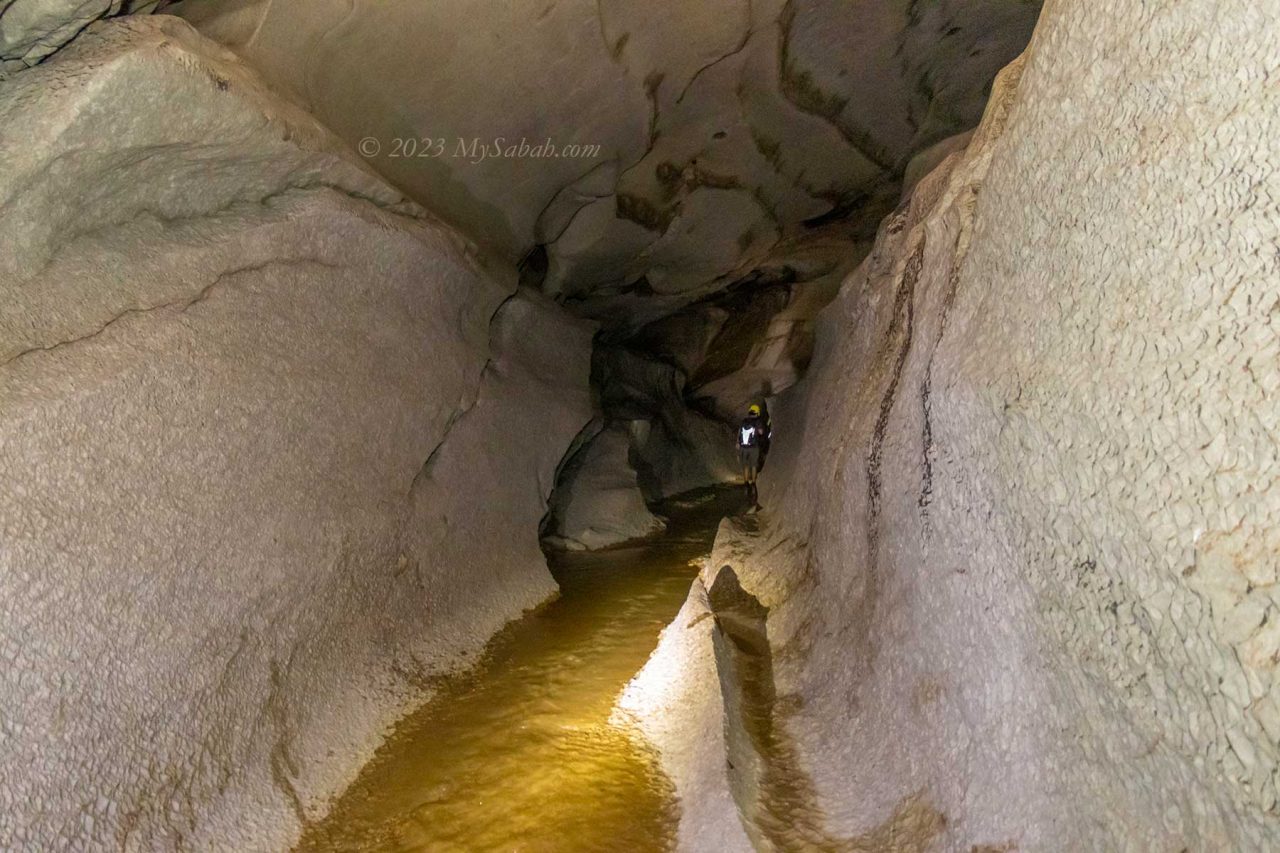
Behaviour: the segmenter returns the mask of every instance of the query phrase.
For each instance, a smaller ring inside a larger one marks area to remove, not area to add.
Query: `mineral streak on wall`
[[[1026,58],[1003,73],[981,128],[963,153],[948,158],[883,225],[874,251],[822,317],[813,368],[774,413],[776,437],[758,522],[726,522],[703,580],[622,702],[658,743],[683,801],[682,846],[704,850],[737,821],[731,808],[754,817],[753,841],[798,849],[1257,850],[1280,845],[1276,778],[1280,749],[1280,586],[1280,445],[1280,340],[1276,326],[1280,272],[1280,5],[1210,0],[1170,4],[1050,2]],[[769,738],[743,727],[741,665],[722,651],[742,623],[713,593],[727,570],[766,613],[773,679]]]
[[[1026,60],[1009,66],[971,137],[992,74],[1022,49],[1040,4],[1015,0],[463,2],[0,0],[0,849],[283,848],[346,782],[431,676],[466,663],[501,624],[555,592],[536,540],[558,469],[576,478],[548,524],[585,547],[658,530],[642,499],[722,478],[723,423],[762,389],[805,381],[772,407],[777,436],[763,482],[764,514],[725,523],[710,565],[619,709],[650,734],[682,799],[680,842],[686,850],[1265,849],[1279,847],[1276,770],[1280,763],[1279,422],[1280,6],[1276,0],[1050,0]],[[361,139],[526,137],[601,146],[601,162],[357,158]],[[255,67],[172,17],[117,17],[162,7],[182,14]],[[595,419],[601,443],[557,465]],[[588,390],[593,324],[600,321],[595,404]],[[814,314],[840,288],[812,341]]]
[[[880,219],[894,207],[914,159],[977,123],[993,74],[1025,47],[1041,4],[1019,0],[702,0],[676,3],[647,0],[384,0],[193,0],[167,7],[251,62],[276,89],[308,109],[408,194],[498,256],[521,263],[531,283],[578,315],[600,320],[606,334],[599,354],[614,367],[602,394],[608,428],[568,473],[589,473],[563,485],[600,509],[552,517],[555,541],[597,547],[646,531],[652,520],[624,520],[619,513],[680,491],[725,481],[737,475],[730,429],[752,399],[785,390],[805,367],[812,344],[813,318],[868,249]],[[476,157],[475,142],[501,139],[589,146],[591,157]],[[631,435],[625,462],[617,451],[619,430]],[[626,407],[608,405],[628,389],[634,392]]]

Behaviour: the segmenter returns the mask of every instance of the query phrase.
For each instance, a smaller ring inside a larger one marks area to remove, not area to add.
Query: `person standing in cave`
[[[760,408],[760,417],[763,423],[763,430],[760,448],[760,457],[756,470],[758,475],[763,469],[766,459],[771,447],[772,426],[767,401],[762,398],[759,404]]]
[[[766,446],[772,437],[767,420],[762,413],[762,406],[753,403],[749,408],[747,415],[739,426],[737,439],[740,459],[750,509],[760,509],[756,482],[762,459],[762,448]]]

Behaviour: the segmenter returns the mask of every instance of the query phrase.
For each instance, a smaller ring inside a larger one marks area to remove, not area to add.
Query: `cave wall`
[[[473,247],[372,173],[314,119],[270,93],[244,64],[176,19],[160,16],[96,23],[55,57],[0,83],[0,437],[0,849],[265,849],[285,847],[367,759],[389,723],[423,696],[430,677],[468,663],[499,626],[556,591],[538,547],[537,530],[561,455],[592,414],[588,384],[592,328],[536,295],[517,291],[515,273],[481,267]]]
[[[1248,2],[1113,3],[1050,1],[1026,58],[1004,72],[982,126],[963,153],[948,158],[883,225],[875,250],[822,316],[812,371],[774,410],[775,444],[762,484],[763,515],[722,524],[715,553],[681,616],[621,702],[659,746],[686,809],[681,846],[701,850],[735,817],[703,804],[734,802],[756,844],[829,849],[1267,849],[1280,843],[1276,810],[1277,726],[1277,442],[1276,282],[1280,281],[1277,117],[1278,9]],[[766,616],[769,677],[747,690],[726,641],[743,650],[741,605],[711,595],[729,572]],[[744,698],[763,706],[767,732],[741,714]]]
[[[0,78],[38,64],[68,43],[94,21],[119,14],[147,14],[167,6],[170,0],[0,0]]]
[[[539,245],[547,256],[546,292],[583,314],[631,329],[724,287],[771,257],[806,220],[864,209],[863,232],[895,204],[901,173],[914,153],[977,123],[992,75],[1023,48],[1040,4],[1005,0],[949,0],[924,5],[913,0],[716,0],[696,3],[644,0],[517,0],[391,0],[353,5],[346,0],[191,0],[168,7],[254,64],[272,84],[310,110],[353,146],[370,138],[370,161],[399,187],[512,262]],[[540,158],[459,156],[458,142],[499,140],[600,146],[596,156]],[[431,140],[438,156],[397,156],[396,140]]]
[[[595,424],[595,434],[563,465],[551,498],[548,517],[544,523],[544,544],[552,548],[572,550],[594,550],[657,535],[665,531],[666,523],[649,510],[631,460],[633,440],[631,423],[617,422],[605,426],[602,419]]]
[[[483,0],[352,2],[344,0],[191,0],[166,7],[244,57],[280,91],[324,121],[399,187],[509,264],[521,261],[531,283],[575,313],[601,322],[610,346],[625,346],[664,363],[675,363],[660,326],[673,317],[677,336],[690,320],[721,326],[680,379],[683,396],[630,421],[639,483],[650,500],[737,476],[729,428],[756,398],[785,390],[805,367],[812,344],[813,318],[868,249],[878,222],[897,203],[904,175],[915,156],[977,123],[994,72],[1023,49],[1039,10],[1038,1],[956,0],[924,4],[908,0],[717,0],[710,2]],[[522,156],[523,150],[593,146],[588,156]],[[785,299],[775,299],[777,282],[786,283]]]

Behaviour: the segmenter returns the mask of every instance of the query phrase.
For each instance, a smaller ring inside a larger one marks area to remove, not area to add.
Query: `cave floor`
[[[667,535],[649,542],[590,553],[552,554],[549,561],[562,593],[554,602],[505,627],[490,643],[479,666],[444,682],[428,704],[404,719],[323,821],[307,827],[298,851],[370,850],[389,851],[665,851],[673,846],[677,814],[672,788],[639,738],[610,718],[616,696],[652,653],[661,630],[678,612],[698,571],[697,561],[710,552],[719,518],[740,508],[741,496],[736,490],[690,494],[658,509],[672,520]]]

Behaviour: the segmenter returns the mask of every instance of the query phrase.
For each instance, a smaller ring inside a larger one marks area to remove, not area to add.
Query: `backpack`
[[[748,422],[744,422],[739,429],[738,443],[740,447],[754,447],[757,442],[758,429],[754,423]]]

